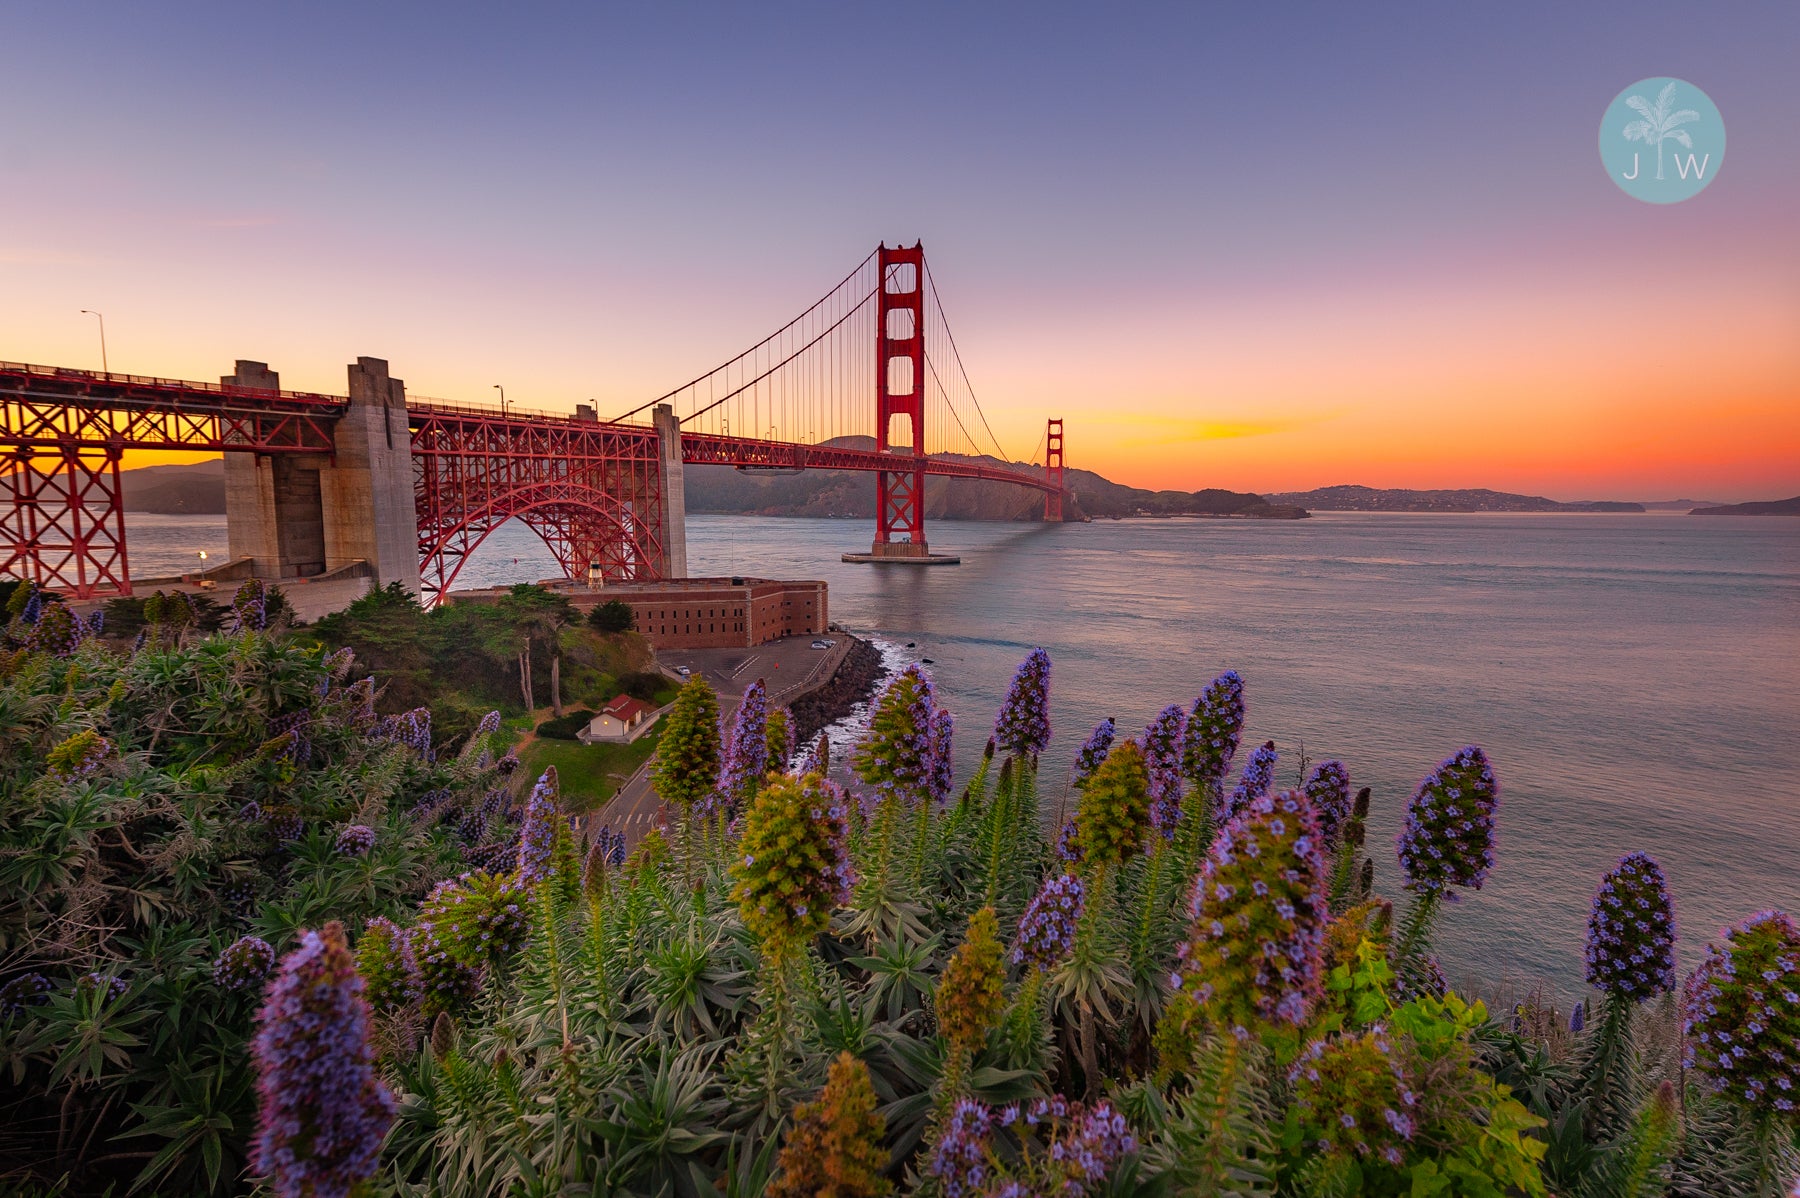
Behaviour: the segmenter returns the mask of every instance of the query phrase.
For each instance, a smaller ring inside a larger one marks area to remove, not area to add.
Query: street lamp
[[[109,366],[107,360],[107,355],[103,315],[98,311],[82,309],[82,314],[91,314],[96,316],[99,323],[99,331],[103,365],[103,373],[110,374]]]
[[[506,399],[503,385],[495,384],[493,388],[500,392],[500,402],[503,418],[506,416]]]

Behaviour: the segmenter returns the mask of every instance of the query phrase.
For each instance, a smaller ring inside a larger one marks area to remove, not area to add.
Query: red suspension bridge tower
[[[925,339],[923,294],[924,260],[922,245],[889,248],[883,243],[878,250],[879,275],[878,316],[876,348],[877,452],[896,454],[896,426],[902,422],[914,463],[910,468],[880,470],[877,475],[877,527],[870,554],[880,558],[922,558],[930,556],[924,532],[925,464]]]

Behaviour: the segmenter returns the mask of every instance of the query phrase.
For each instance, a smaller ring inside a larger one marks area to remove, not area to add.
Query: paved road
[[[703,675],[720,695],[722,712],[730,715],[747,687],[762,677],[774,703],[786,703],[799,692],[827,680],[848,651],[849,638],[833,632],[820,638],[805,636],[787,638],[750,649],[673,650],[658,655],[659,664],[671,667],[684,666]],[[654,827],[666,822],[667,814],[649,782],[649,762],[632,775],[601,810],[589,816],[580,827],[584,841],[601,825],[624,834],[630,848]],[[830,650],[822,651],[809,648],[814,638],[835,642]]]

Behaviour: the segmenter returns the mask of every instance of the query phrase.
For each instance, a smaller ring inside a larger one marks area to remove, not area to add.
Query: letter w
[[[1695,179],[1703,179],[1705,170],[1710,160],[1710,152],[1700,160],[1697,166],[1693,154],[1687,154],[1685,164],[1681,155],[1675,155],[1679,177],[1684,180],[1688,178],[1689,169],[1693,169]]]

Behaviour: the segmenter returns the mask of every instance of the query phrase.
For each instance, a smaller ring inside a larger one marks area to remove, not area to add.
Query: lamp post
[[[506,417],[506,410],[507,402],[503,385],[495,384],[494,389],[498,390],[500,394],[500,402],[503,419]]]
[[[103,366],[103,373],[110,374],[110,370],[108,364],[103,315],[98,311],[82,309],[82,314],[91,314],[96,316],[99,323],[99,332]]]

